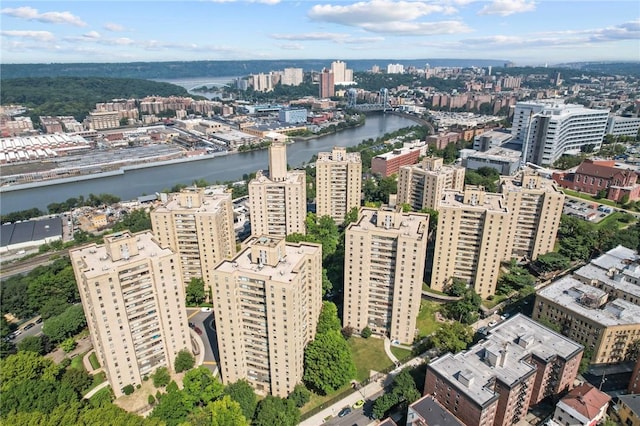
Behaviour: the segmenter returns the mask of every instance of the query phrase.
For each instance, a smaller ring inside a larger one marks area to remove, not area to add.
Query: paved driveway
[[[204,360],[203,364],[209,368],[213,373],[216,370],[219,362],[219,356],[217,338],[217,333],[216,331],[212,312],[201,312],[200,308],[189,308],[187,309],[189,321],[202,331],[201,338],[204,344]]]

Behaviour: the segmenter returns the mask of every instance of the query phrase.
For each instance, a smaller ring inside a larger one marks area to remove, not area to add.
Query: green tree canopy
[[[240,404],[229,397],[230,396],[225,395],[221,399],[211,402],[208,407],[212,413],[212,426],[226,426],[230,425],[237,426],[249,426],[249,422],[243,414]]]
[[[318,333],[313,341],[308,344],[305,353],[305,358],[304,381],[312,388],[323,394],[331,393],[355,377],[355,367],[350,349],[346,341],[339,330],[337,331],[332,329],[324,333]]]
[[[178,373],[189,370],[194,367],[195,363],[194,357],[188,349],[184,349],[179,351],[176,357],[174,364],[174,368],[177,374]]]
[[[29,380],[38,381],[55,382],[60,373],[60,367],[48,358],[45,358],[34,352],[19,352],[4,359],[0,360],[0,391],[5,391],[18,383]]]
[[[186,394],[181,391],[177,390],[173,390],[161,395],[157,404],[148,418],[157,419],[165,422],[167,426],[177,426],[186,421],[187,416],[192,409],[193,408],[185,398]]]
[[[57,343],[61,342],[67,338],[72,336],[82,330],[86,325],[86,318],[85,318],[82,306],[78,304],[70,306],[61,314],[46,320],[43,325],[42,331],[52,342]]]
[[[322,308],[319,317],[316,330],[317,333],[325,333],[331,330],[336,331],[340,331],[342,327],[338,315],[337,306],[333,302],[327,301],[323,301]]]
[[[299,411],[294,402],[288,399],[284,399],[270,395],[259,402],[253,423],[254,426],[294,426],[299,423],[300,415]]]
[[[469,326],[456,322],[444,323],[431,337],[431,341],[435,347],[443,351],[448,351],[454,353],[459,352],[467,348],[468,344],[473,340],[473,331]]]
[[[192,277],[186,287],[185,294],[186,292],[186,303],[192,305],[196,305],[204,302],[205,298],[205,290],[204,279],[196,277]]]
[[[247,380],[240,380],[230,384],[224,389],[224,393],[229,396],[240,405],[244,417],[248,419],[252,419],[254,415],[257,405],[257,398],[254,390]]]
[[[224,391],[224,387],[218,379],[212,375],[211,371],[203,365],[197,368],[189,370],[185,375],[183,379],[183,389],[185,396],[185,401],[191,406],[206,406],[210,402],[215,400],[221,396]]]

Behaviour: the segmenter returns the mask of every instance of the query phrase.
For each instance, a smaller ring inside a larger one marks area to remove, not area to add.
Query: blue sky
[[[486,0],[435,0],[425,1],[371,0],[355,2],[340,0],[255,0],[169,1],[157,0],[56,2],[46,1],[19,2],[3,0],[0,7],[0,58],[3,63],[172,61],[181,60],[316,59],[411,59],[434,58],[503,59],[524,65],[593,60],[640,60],[640,2],[636,0]]]

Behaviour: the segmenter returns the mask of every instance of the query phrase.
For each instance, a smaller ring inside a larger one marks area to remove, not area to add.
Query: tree
[[[470,327],[457,322],[443,324],[431,337],[431,341],[435,347],[442,351],[447,351],[455,353],[466,349],[468,344],[473,340],[473,332]]]
[[[202,303],[205,299],[205,287],[203,278],[192,277],[188,283],[185,291],[186,295],[186,300],[187,304],[196,305]]]
[[[162,394],[149,417],[153,419],[158,419],[164,421],[167,426],[177,426],[185,421],[192,407],[185,399],[185,393],[178,390],[173,390],[163,394]]]
[[[374,403],[373,412],[376,418],[380,418],[384,417],[385,413],[399,404],[403,404],[404,408],[409,404],[419,399],[421,395],[416,386],[416,384],[408,369],[404,369],[395,376],[392,385],[391,391],[376,399]]]
[[[463,280],[454,277],[451,281],[451,283],[447,286],[445,291],[448,295],[452,296],[457,297],[465,295],[468,289],[467,283]]]
[[[481,303],[481,297],[472,289],[468,287],[463,297],[459,300],[447,303],[444,308],[443,312],[447,318],[459,321],[465,324],[470,324],[476,321]]]
[[[195,359],[189,350],[185,349],[179,351],[174,362],[174,367],[177,374],[184,371],[189,370],[194,367],[195,363]]]
[[[27,336],[17,344],[17,349],[20,351],[29,351],[34,352],[40,355],[44,355],[43,348],[44,350],[43,343],[40,336]]]
[[[327,295],[328,293],[332,292],[333,288],[333,284],[329,279],[327,273],[328,273],[326,268],[322,268],[322,292],[323,296]]]
[[[7,358],[0,360],[0,391],[4,392],[16,384],[20,382],[31,380],[55,382],[60,372],[60,367],[51,360],[43,357],[34,352],[18,352],[17,354],[8,356]]]
[[[128,384],[122,388],[123,393],[126,395],[131,395],[135,390],[134,386],[132,384]]]
[[[365,338],[365,339],[370,337],[372,333],[372,331],[367,325],[361,332],[361,337]]]
[[[570,266],[570,260],[566,257],[556,252],[550,252],[539,256],[534,263],[539,270],[543,272],[548,272],[560,270],[564,270]]]
[[[347,326],[342,328],[341,333],[345,339],[347,339],[351,338],[354,333],[354,328],[350,326]]]
[[[42,330],[44,334],[50,338],[53,343],[62,342],[65,338],[70,337],[81,330],[86,326],[86,319],[81,305],[74,305],[69,307],[61,314],[55,317],[50,318],[44,322]]]
[[[341,325],[340,320],[337,313],[337,306],[333,303],[328,301],[324,301],[322,307],[318,320],[316,332],[319,333],[324,333],[331,330],[337,331],[341,331]]]
[[[212,375],[211,371],[203,366],[189,370],[185,375],[183,379],[183,385],[184,397],[189,406],[199,406],[204,407],[210,402],[220,397],[224,391],[224,387],[218,379]]]
[[[63,374],[61,380],[62,383],[67,385],[71,388],[78,393],[79,396],[82,396],[83,392],[87,390],[91,386],[93,382],[93,377],[89,374],[83,369],[73,368],[68,368]]]
[[[165,367],[159,367],[152,375],[153,384],[156,388],[163,387],[167,386],[171,380],[171,377],[167,368]]]
[[[230,384],[225,388],[224,393],[229,396],[240,405],[244,417],[248,419],[252,419],[254,415],[257,405],[257,398],[254,390],[247,380],[244,379]]]
[[[276,425],[281,426],[296,426],[299,422],[300,414],[298,409],[293,401],[288,399],[284,399],[270,395],[259,402],[253,424],[255,426],[272,426]]]
[[[221,399],[211,402],[208,407],[212,413],[212,421],[211,425],[216,426],[225,426],[229,425],[240,426],[249,426],[249,423],[243,414],[242,410],[239,403],[233,400],[228,396],[223,396]]]
[[[0,414],[5,415],[11,411],[40,411],[44,413],[50,413],[60,404],[77,403],[79,399],[78,395],[75,391],[65,384],[57,383],[54,381],[45,381],[29,379],[17,383],[6,390],[2,392],[2,404],[0,404]]]
[[[300,408],[304,406],[309,401],[311,396],[311,392],[301,383],[300,383],[295,386],[293,390],[287,398],[295,402],[296,407]]]
[[[349,347],[339,330],[330,330],[324,333],[318,333],[313,341],[308,344],[305,353],[305,358],[304,381],[312,388],[325,395],[334,391],[351,380],[355,375],[355,367]]]
[[[76,348],[77,344],[77,342],[72,338],[66,338],[60,345],[61,349],[66,353],[70,352]]]

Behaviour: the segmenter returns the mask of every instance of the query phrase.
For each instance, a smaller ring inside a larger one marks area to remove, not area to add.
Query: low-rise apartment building
[[[448,353],[432,361],[427,367],[424,394],[429,394],[466,425],[505,426],[515,424],[525,416],[530,406],[538,403],[547,396],[556,395],[571,388],[576,377],[584,347],[523,315],[519,314],[494,327],[486,338],[467,350],[456,354]]]

